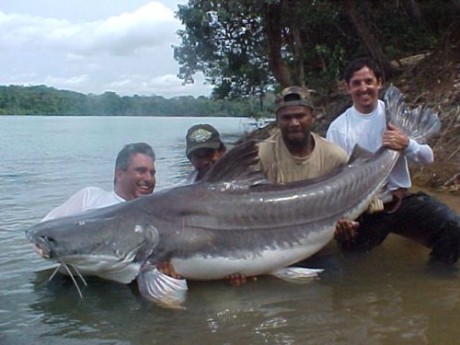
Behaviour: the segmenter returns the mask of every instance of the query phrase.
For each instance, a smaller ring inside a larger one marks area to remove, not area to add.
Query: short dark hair
[[[151,146],[145,143],[141,142],[139,143],[133,143],[125,145],[122,150],[118,153],[115,164],[115,170],[122,169],[120,170],[125,170],[129,167],[131,156],[138,154],[143,154],[151,157],[154,162],[156,157]]]
[[[375,61],[368,57],[361,57],[351,61],[345,68],[343,76],[347,84],[348,84],[354,73],[364,67],[368,67],[371,71],[372,70],[378,80],[382,81],[382,72],[379,65]]]

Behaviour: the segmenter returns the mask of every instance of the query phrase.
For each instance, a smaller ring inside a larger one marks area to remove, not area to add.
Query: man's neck
[[[376,103],[371,105],[372,106],[366,107],[358,106],[355,104],[353,105],[356,110],[360,113],[366,115],[370,114],[376,109],[378,105],[378,100]]]
[[[129,198],[125,197],[121,191],[115,186],[114,190],[114,194],[119,198],[125,201],[129,200]]]

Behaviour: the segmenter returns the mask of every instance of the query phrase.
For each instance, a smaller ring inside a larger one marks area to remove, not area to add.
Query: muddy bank
[[[426,188],[415,186],[410,190],[413,192],[421,191],[426,193],[436,198],[444,203],[448,205],[458,213],[456,214],[460,214],[460,195],[458,195],[458,192],[454,193],[450,193],[445,191],[434,190]]]

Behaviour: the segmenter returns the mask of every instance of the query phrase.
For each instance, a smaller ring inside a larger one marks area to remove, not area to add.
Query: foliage
[[[458,4],[453,0],[403,0],[399,1],[317,0],[308,1],[292,0],[190,0],[187,5],[179,6],[177,16],[185,26],[185,30],[180,31],[181,45],[175,48],[175,57],[181,66],[179,76],[186,82],[193,82],[193,73],[203,72],[209,82],[215,86],[213,96],[221,98],[244,97],[250,95],[262,95],[271,90],[291,84],[304,85],[319,91],[329,91],[334,88],[344,66],[349,60],[357,56],[370,55],[381,63],[388,76],[397,71],[389,61],[399,60],[407,56],[426,52],[432,49],[446,31],[450,24],[458,20]]]
[[[216,86],[213,95],[218,98],[226,96],[236,98],[247,95],[263,96],[273,83],[273,78],[267,73],[268,63],[264,46],[265,42],[259,15],[260,2],[248,0],[238,1],[220,1],[214,2],[197,0],[189,2],[189,6],[179,6],[178,16],[187,24],[187,30],[178,31],[183,43],[182,47],[175,47],[174,55],[181,65],[179,76],[187,83],[193,82],[193,75],[198,71],[204,71],[211,83]]]
[[[159,96],[145,96],[121,97],[112,92],[106,92],[101,95],[85,95],[80,93],[56,89],[44,86],[31,86],[27,87],[10,85],[12,86],[0,86],[0,115],[50,115],[105,116],[250,116],[254,114],[253,100],[239,101],[212,100],[206,97],[195,98],[191,96],[176,97],[169,99]]]

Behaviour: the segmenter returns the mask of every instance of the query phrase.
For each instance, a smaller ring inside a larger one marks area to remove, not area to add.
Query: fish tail
[[[440,133],[441,127],[441,123],[437,114],[430,107],[420,106],[410,110],[405,103],[404,98],[400,90],[392,85],[385,91],[384,100],[386,104],[386,110],[387,122],[390,122],[397,127],[402,129],[410,138],[416,140],[418,143],[423,144]]]

